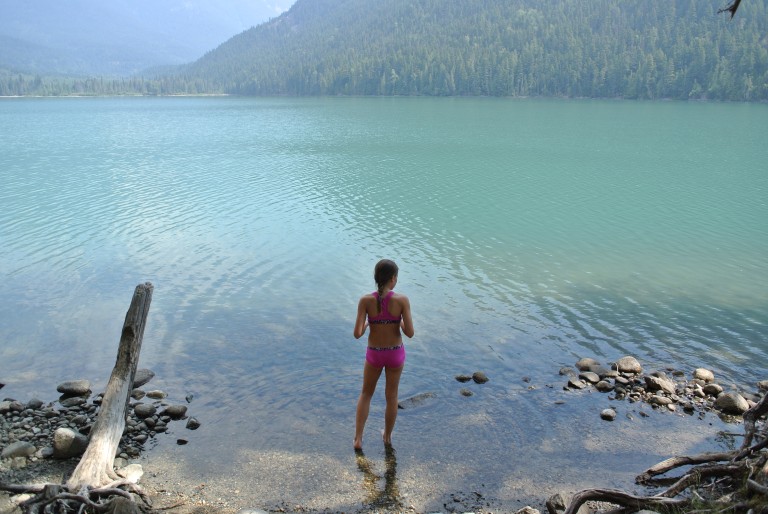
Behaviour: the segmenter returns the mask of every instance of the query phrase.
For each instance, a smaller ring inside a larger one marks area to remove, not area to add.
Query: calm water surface
[[[154,466],[175,465],[193,481],[243,475],[258,484],[247,504],[291,498],[339,508],[366,502],[364,472],[350,450],[365,345],[351,336],[357,298],[373,289],[372,270],[377,259],[388,256],[401,265],[398,289],[411,296],[416,329],[401,386],[401,396],[433,391],[438,397],[425,407],[401,413],[396,433],[398,493],[405,505],[439,510],[444,492],[471,489],[506,501],[545,496],[549,487],[627,486],[638,472],[674,451],[683,453],[707,447],[721,422],[652,412],[649,419],[631,415],[641,407],[594,394],[565,393],[558,369],[588,355],[606,363],[632,353],[649,369],[710,367],[726,387],[754,388],[754,382],[766,377],[768,306],[768,105],[478,99],[348,99],[122,98],[118,99],[7,99],[0,101],[0,378],[4,397],[53,399],[58,382],[82,376],[103,389],[114,362],[120,329],[135,284],[150,280],[155,288],[140,364],[157,372],[154,384],[178,400],[195,395],[189,411],[204,423],[195,433],[176,428],[191,444],[177,448],[173,435],[159,441],[149,458]],[[367,434],[369,455],[384,477],[384,454],[378,442],[384,397],[376,397]],[[492,380],[465,399],[453,375],[484,370]],[[614,425],[600,422],[598,412],[612,403],[621,413]]]

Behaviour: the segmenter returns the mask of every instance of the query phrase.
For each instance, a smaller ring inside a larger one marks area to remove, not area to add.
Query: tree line
[[[767,101],[768,91],[768,0],[753,0],[742,4],[734,20],[717,12],[721,4],[694,0],[453,0],[298,0],[288,13],[230,39],[194,63],[139,79],[61,79],[0,75],[0,94],[105,94],[362,95],[497,96],[529,96],[651,99],[706,99],[732,101]]]

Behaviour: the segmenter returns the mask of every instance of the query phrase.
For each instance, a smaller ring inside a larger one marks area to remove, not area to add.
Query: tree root
[[[745,438],[740,448],[732,452],[709,453],[692,456],[678,456],[667,459],[651,467],[636,477],[636,483],[644,485],[656,484],[662,480],[669,483],[669,478],[653,478],[684,466],[693,466],[666,489],[652,496],[638,496],[612,489],[586,489],[574,494],[563,514],[575,514],[583,504],[589,501],[599,501],[617,505],[622,508],[613,512],[633,512],[646,509],[664,513],[685,511],[698,512],[690,509],[693,505],[717,504],[717,512],[724,514],[729,513],[768,512],[768,451],[768,426],[758,427],[758,422],[768,414],[768,394],[744,414]],[[557,508],[554,502],[547,501],[547,507],[550,514],[561,514],[562,510]],[[711,508],[702,507],[701,512],[714,512]]]
[[[150,510],[152,506],[150,499],[142,489],[135,484],[122,480],[117,483],[108,484],[108,487],[93,488],[87,487],[75,492],[71,491],[67,486],[58,484],[34,484],[28,485],[0,484],[0,489],[14,494],[35,494],[32,498],[18,504],[24,514],[64,514],[88,512],[104,513],[113,510],[115,502],[118,498],[125,502],[120,510],[121,513],[132,512],[137,514]],[[132,493],[138,495],[145,505],[136,504]],[[127,490],[119,488],[124,486]]]

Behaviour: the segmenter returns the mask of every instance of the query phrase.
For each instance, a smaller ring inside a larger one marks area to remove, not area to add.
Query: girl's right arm
[[[358,304],[357,315],[353,333],[355,339],[359,339],[365,332],[368,325],[366,321],[366,311],[364,303],[363,298],[361,298]]]

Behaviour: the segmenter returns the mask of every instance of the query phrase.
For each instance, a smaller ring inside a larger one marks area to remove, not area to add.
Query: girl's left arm
[[[403,295],[402,300],[403,309],[402,312],[401,330],[408,338],[412,338],[414,335],[414,328],[412,319],[411,314],[411,309],[409,299]]]

